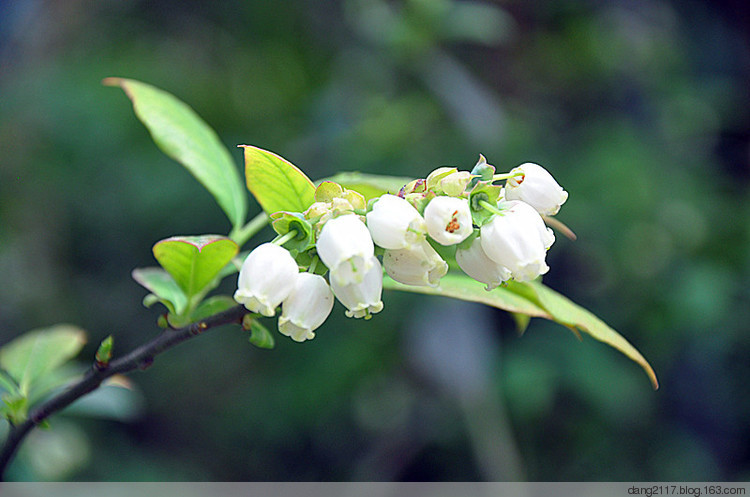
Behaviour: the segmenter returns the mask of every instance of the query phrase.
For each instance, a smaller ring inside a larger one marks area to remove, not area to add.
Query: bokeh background
[[[521,338],[507,314],[475,304],[386,292],[384,312],[367,322],[347,320],[339,304],[314,341],[300,345],[279,335],[273,352],[253,348],[239,328],[221,328],[162,355],[147,372],[132,374],[134,393],[97,409],[75,409],[52,418],[52,430],[36,430],[8,472],[8,478],[39,480],[750,480],[750,124],[750,19],[745,1],[637,0],[490,1],[470,0],[222,1],[2,0],[0,12],[0,345],[30,329],[63,321],[88,329],[90,342],[80,357],[83,369],[101,339],[112,333],[120,354],[155,336],[158,311],[140,305],[146,292],[129,277],[132,268],[153,265],[152,244],[174,234],[228,233],[229,224],[208,193],[181,167],[158,152],[121,90],[99,84],[107,76],[131,77],[162,87],[190,104],[216,130],[241,167],[239,144],[254,144],[283,155],[317,179],[345,170],[421,177],[443,164],[470,170],[481,152],[502,171],[529,160],[545,165],[571,195],[558,217],[578,233],[576,243],[559,236],[549,255],[546,283],[599,315],[640,349],[659,374],[661,390],[653,392],[642,370],[614,350],[587,337],[580,343],[563,326],[535,319]],[[272,237],[266,230],[245,248]]]

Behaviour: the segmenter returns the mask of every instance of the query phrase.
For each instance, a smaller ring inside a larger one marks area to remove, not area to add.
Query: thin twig
[[[26,420],[19,424],[12,426],[0,453],[0,479],[19,446],[32,429],[54,413],[68,406],[76,400],[97,389],[104,380],[116,374],[127,373],[137,369],[147,369],[157,355],[212,328],[231,323],[240,323],[248,311],[242,306],[236,306],[225,311],[179,329],[168,328],[151,340],[122,357],[112,361],[104,367],[93,366],[77,381],[61,392],[31,410]]]

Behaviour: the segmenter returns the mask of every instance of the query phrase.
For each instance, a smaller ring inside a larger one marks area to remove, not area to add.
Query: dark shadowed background
[[[368,322],[345,319],[340,304],[312,342],[298,344],[278,334],[275,351],[256,350],[238,327],[215,330],[161,356],[147,372],[131,375],[135,393],[96,417],[93,409],[53,416],[50,431],[35,430],[7,475],[11,479],[56,480],[746,480],[750,479],[750,101],[749,15],[743,1],[461,1],[457,0],[245,1],[0,0],[0,345],[30,329],[61,322],[77,323],[89,332],[89,343],[80,356],[83,370],[101,339],[112,333],[120,354],[155,336],[158,311],[140,305],[146,292],[129,277],[132,268],[155,265],[150,246],[166,236],[228,232],[230,226],[213,199],[190,175],[156,148],[122,91],[99,84],[107,76],[129,77],[157,85],[189,103],[218,133],[241,167],[239,144],[252,144],[280,153],[317,179],[345,170],[421,177],[443,164],[471,170],[480,152],[503,172],[529,160],[546,166],[571,195],[559,216],[580,237],[574,243],[561,236],[549,252],[546,283],[596,313],[636,345],[656,369],[662,388],[654,393],[640,368],[612,349],[587,337],[580,343],[561,325],[535,319],[521,338],[507,314],[475,304],[385,292],[385,310]],[[272,237],[267,229],[246,248]]]

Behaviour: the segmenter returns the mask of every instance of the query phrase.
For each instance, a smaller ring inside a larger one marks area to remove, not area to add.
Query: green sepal
[[[345,189],[339,184],[333,181],[324,181],[319,184],[315,190],[314,197],[316,202],[331,202],[334,198],[341,197]]]
[[[313,226],[301,213],[291,212],[277,212],[271,215],[273,229],[277,234],[282,236],[293,231],[297,233],[295,237],[284,243],[283,247],[291,251],[298,253],[302,253],[315,246],[315,239]]]
[[[367,201],[380,196],[385,193],[398,194],[403,187],[413,179],[406,177],[387,176],[354,172],[343,172],[319,181],[322,182],[327,181],[333,181],[348,189],[353,190],[363,195]]]
[[[479,204],[481,200],[485,201],[496,206],[502,192],[502,187],[497,185],[492,185],[491,183],[482,181],[476,184],[469,195],[469,203],[473,224],[480,227],[489,221],[495,214]]]
[[[477,228],[474,228],[471,234],[465,239],[457,245],[457,249],[468,250],[471,246],[474,240],[479,237],[481,231]]]
[[[248,314],[243,319],[242,327],[250,332],[249,342],[257,347],[265,349],[272,349],[275,345],[275,341],[273,336],[269,330],[255,318]]]
[[[492,181],[493,177],[495,173],[495,167],[491,165],[486,162],[486,158],[480,154],[479,160],[470,173],[473,177],[469,183],[468,188],[472,188],[480,181]]]
[[[303,252],[295,255],[295,260],[300,268],[304,271],[308,271],[313,261],[317,257],[317,251],[313,250]],[[324,276],[329,270],[327,266],[318,258],[313,274]]]
[[[412,193],[406,194],[405,199],[421,214],[419,215],[423,215],[426,207],[432,199],[436,198],[437,194],[433,190],[429,190],[423,193]]]
[[[458,169],[454,167],[446,167],[448,166],[436,169],[429,174],[426,179],[426,189],[439,189],[441,180],[454,173],[458,172]]]

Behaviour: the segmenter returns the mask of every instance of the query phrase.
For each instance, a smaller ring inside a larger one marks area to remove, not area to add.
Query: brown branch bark
[[[150,366],[156,356],[173,347],[208,330],[225,324],[240,323],[245,315],[249,313],[243,306],[236,306],[225,311],[179,329],[168,328],[148,342],[120,358],[113,360],[103,367],[92,366],[80,379],[61,392],[35,407],[30,411],[27,419],[21,423],[12,426],[0,453],[0,480],[20,445],[31,430],[51,415],[65,408],[76,400],[97,389],[104,380],[116,374],[128,373],[137,369],[143,370]]]

